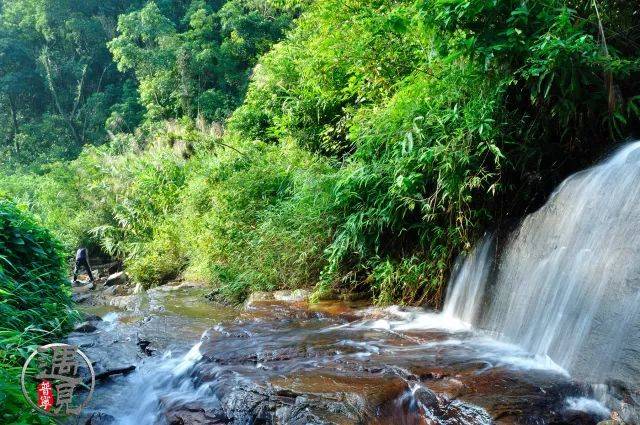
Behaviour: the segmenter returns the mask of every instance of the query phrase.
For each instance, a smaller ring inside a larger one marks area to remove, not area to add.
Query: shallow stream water
[[[487,335],[470,330],[466,324],[447,315],[431,313],[421,309],[376,309],[333,302],[309,306],[302,302],[255,302],[245,308],[227,307],[207,301],[201,288],[172,291],[151,291],[138,297],[124,311],[106,307],[87,307],[87,313],[103,316],[95,333],[69,335],[69,341],[78,345],[95,362],[96,372],[135,364],[137,370],[125,376],[113,376],[99,383],[93,399],[77,423],[85,423],[96,411],[112,416],[118,424],[425,424],[545,424],[594,424],[609,414],[605,407],[593,399],[589,388],[574,381],[549,359],[536,357],[512,345],[497,342]],[[90,423],[101,423],[95,414]]]

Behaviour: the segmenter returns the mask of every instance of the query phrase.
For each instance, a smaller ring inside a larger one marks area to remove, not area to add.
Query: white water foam
[[[601,402],[590,398],[580,397],[569,397],[565,403],[565,407],[569,410],[573,410],[580,411],[597,415],[603,417],[608,417],[610,414],[610,410],[604,406]]]
[[[211,404],[218,403],[208,384],[196,386],[190,376],[190,372],[195,364],[202,358],[200,351],[201,341],[192,347],[185,355],[173,359],[171,351],[167,351],[157,359],[153,359],[149,364],[143,366],[128,377],[131,381],[127,387],[127,394],[122,394],[127,400],[126,406],[131,407],[128,411],[113,412],[118,418],[118,423],[125,425],[149,425],[157,423],[160,412],[160,399],[170,400],[174,403],[185,403],[198,400]]]

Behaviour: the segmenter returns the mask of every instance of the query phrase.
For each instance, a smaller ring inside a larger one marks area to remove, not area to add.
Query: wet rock
[[[257,291],[250,294],[245,303],[245,307],[251,306],[253,304],[261,302],[269,301],[273,301],[275,300],[274,296],[272,292]]]
[[[245,302],[245,307],[249,307],[257,303],[262,303],[274,301],[289,302],[302,302],[307,300],[310,296],[310,291],[303,289],[297,289],[295,290],[282,290],[271,292],[260,291],[251,293]]]
[[[93,298],[91,294],[81,294],[76,293],[72,294],[72,300],[76,303],[80,304],[81,303],[87,303]]]
[[[569,410],[564,410],[561,414],[560,423],[570,425],[592,425],[595,423],[593,417],[588,413],[583,411]]]
[[[86,321],[85,321],[76,326],[74,329],[75,332],[88,333],[89,333],[93,332],[97,330],[97,328],[93,323]]]
[[[278,421],[273,423],[283,423],[295,425],[356,424],[367,423],[366,416],[365,407],[359,397],[348,394],[343,394],[340,399],[334,400],[318,397],[315,395],[300,395],[296,397],[293,405],[284,405],[276,410],[276,417]]]
[[[87,293],[95,288],[95,286],[93,282],[88,282],[90,283],[80,285],[73,288],[73,292],[77,294]]]
[[[245,424],[249,423],[264,424],[310,425],[351,424],[361,424],[364,418],[355,406],[347,407],[349,401],[327,399],[314,395],[307,396],[278,390],[268,386],[246,384],[241,386],[231,387],[224,387],[229,391],[220,395],[220,405],[217,409],[208,408],[192,403],[167,408],[164,415],[168,422],[174,424]]]
[[[149,291],[167,292],[185,289],[188,289],[200,287],[203,285],[193,282],[172,282],[172,283],[156,287]]]
[[[204,295],[204,298],[209,301],[223,305],[228,306],[230,306],[234,304],[231,302],[226,298],[225,297],[220,290],[216,288],[210,292]]]
[[[98,381],[104,380],[112,376],[119,375],[126,375],[132,372],[136,369],[136,366],[130,364],[130,366],[114,368],[104,371],[95,375],[95,380]]]
[[[129,295],[131,291],[130,288],[124,285],[119,284],[117,285],[113,285],[106,288],[103,292],[104,295],[115,296],[120,296]]]
[[[166,410],[164,415],[167,423],[170,425],[221,425],[229,423],[217,414],[217,413],[195,403],[188,403],[177,407],[172,407]]]
[[[418,387],[413,393],[413,397],[426,407],[431,410],[435,410],[435,411],[439,410],[439,400],[438,396],[434,392],[423,386]]]
[[[127,295],[125,296],[115,296],[108,299],[107,304],[111,306],[123,309],[131,310],[135,310],[140,303],[140,298],[135,295]]]
[[[640,388],[632,388],[624,382],[620,380],[611,379],[600,385],[598,391],[605,404],[610,408],[618,413],[623,421],[630,424],[640,424]]]
[[[107,270],[110,276],[118,272],[122,271],[122,263],[120,262],[115,262],[108,265]]]
[[[138,338],[138,340],[136,344],[144,354],[148,356],[152,356],[156,350],[153,349],[149,347],[151,345],[151,341],[144,339],[142,339]]]
[[[111,286],[121,284],[123,284],[127,282],[127,278],[126,274],[122,271],[109,275],[104,285],[107,286]]]
[[[166,380],[165,396],[159,397],[157,423],[184,424],[286,424],[457,425],[505,424],[549,424],[596,425],[592,415],[578,412],[561,413],[568,396],[584,395],[585,391],[557,373],[515,369],[490,364],[483,350],[479,357],[464,340],[464,335],[454,344],[446,344],[452,334],[435,330],[391,332],[361,326],[366,317],[353,315],[328,304],[320,314],[294,302],[277,301],[274,297],[234,313],[233,317],[217,319],[221,322],[204,334],[198,347],[198,355],[178,374]],[[163,350],[163,338],[146,330],[131,335],[119,347],[127,347],[129,356],[119,364],[126,364],[153,345]],[[191,397],[176,397],[174,388],[189,388]],[[124,303],[134,303],[137,297],[117,297]],[[152,301],[140,308],[156,311]],[[163,381],[164,376],[150,375],[154,382]],[[174,298],[174,294],[157,293],[168,299]],[[113,362],[110,351],[103,359]]]
[[[85,315],[84,319],[86,323],[87,322],[99,322],[104,320],[100,317],[101,316],[96,315]]]
[[[116,423],[116,419],[111,415],[101,412],[94,412],[90,416],[85,423],[85,425],[107,425]]]
[[[278,301],[295,302],[300,302],[308,300],[311,294],[310,291],[303,289],[297,289],[292,291],[290,290],[282,290],[273,292],[273,298]]]

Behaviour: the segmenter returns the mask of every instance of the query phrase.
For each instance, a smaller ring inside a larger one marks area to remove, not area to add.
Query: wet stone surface
[[[304,302],[260,300],[238,309],[210,303],[197,290],[185,289],[171,292],[161,291],[149,293],[131,310],[104,314],[105,310],[88,312],[101,315],[106,320],[93,322],[99,330],[89,334],[73,333],[70,340],[81,345],[100,371],[131,365],[137,368],[128,375],[111,376],[99,384],[94,399],[85,413],[86,419],[96,412],[112,416],[116,423],[131,424],[459,424],[594,424],[605,414],[572,409],[567,400],[588,397],[588,391],[559,371],[542,367],[535,360],[514,348],[465,331],[430,330],[426,327],[401,329],[388,324],[412,321],[405,313],[357,308],[343,304],[326,303],[310,307]]]

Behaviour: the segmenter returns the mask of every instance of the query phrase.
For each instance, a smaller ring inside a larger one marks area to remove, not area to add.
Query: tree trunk
[[[53,98],[56,109],[65,122],[75,141],[78,147],[83,145],[83,141],[78,134],[78,132],[73,122],[73,116],[65,112],[59,100],[58,94],[54,84],[48,52],[45,47],[42,53],[41,60],[44,66],[46,75],[47,83]],[[83,83],[86,67],[85,67],[81,81],[79,83],[79,93],[82,89]],[[80,96],[77,96],[72,113],[75,113],[75,108],[80,100]]]
[[[10,109],[11,118],[12,122],[11,141],[14,147],[15,155],[18,157],[20,153],[20,148],[19,143],[16,136],[17,136],[19,130],[19,126],[17,118],[17,112],[15,104],[13,99],[10,94],[8,97]]]

